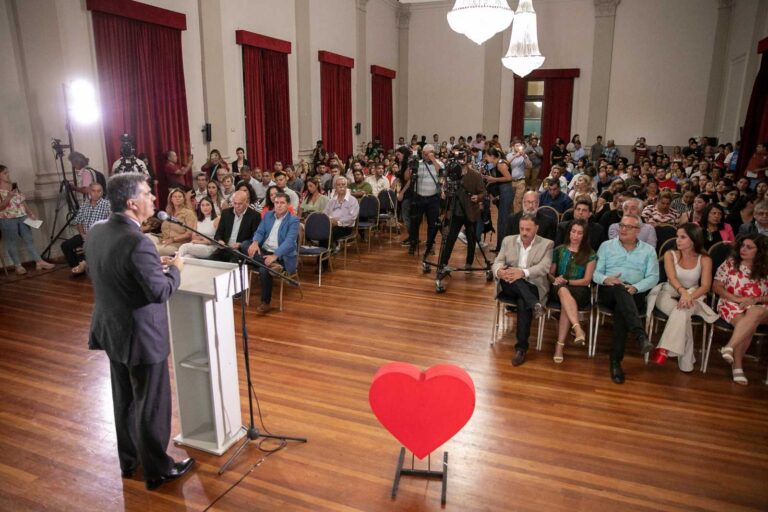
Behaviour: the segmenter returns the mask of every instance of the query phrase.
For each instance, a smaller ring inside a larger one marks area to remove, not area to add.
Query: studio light
[[[92,124],[99,120],[100,114],[96,99],[96,92],[91,83],[83,79],[76,79],[71,82],[67,88],[67,101],[69,112],[73,121],[79,124]]]
[[[508,53],[502,59],[502,64],[521,77],[525,77],[532,71],[541,67],[545,59],[541,54],[538,46],[536,14],[532,5],[532,0],[519,0],[519,4],[514,16]]]
[[[497,33],[506,29],[513,20],[514,13],[510,8],[506,0],[456,0],[452,10],[447,13],[447,20],[451,29],[458,33],[465,35],[476,44],[480,45]]]

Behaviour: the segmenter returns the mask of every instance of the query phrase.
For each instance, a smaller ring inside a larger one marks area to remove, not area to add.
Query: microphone
[[[170,215],[165,211],[161,211],[157,213],[157,215],[158,219],[162,221],[167,221],[184,226],[185,225],[182,221],[177,218]]]

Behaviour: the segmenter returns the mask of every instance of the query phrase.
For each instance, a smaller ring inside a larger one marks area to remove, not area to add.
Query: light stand
[[[184,227],[193,232],[234,256],[238,262],[240,280],[241,326],[244,362],[246,373],[249,410],[249,425],[245,427],[246,433],[245,439],[236,450],[219,470],[217,474],[222,475],[246,447],[252,442],[260,438],[277,439],[285,442],[292,441],[307,443],[307,438],[286,436],[268,433],[263,435],[255,425],[253,406],[253,385],[251,375],[249,357],[249,341],[246,320],[246,307],[244,297],[245,289],[244,266],[248,263],[258,268],[265,269],[273,275],[295,286],[300,287],[298,282],[270,268],[240,251],[225,245],[218,244],[215,239],[206,235],[170,216],[163,216],[165,220]]]

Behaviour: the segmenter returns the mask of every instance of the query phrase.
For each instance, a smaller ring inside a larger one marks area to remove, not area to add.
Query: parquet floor
[[[765,363],[751,362],[746,369],[751,384],[745,388],[731,384],[725,364],[715,354],[708,373],[681,374],[673,360],[663,367],[645,365],[636,352],[626,357],[627,384],[617,387],[608,378],[607,343],[610,321],[602,329],[596,359],[586,359],[586,350],[568,345],[563,365],[552,364],[555,321],[548,321],[543,352],[530,351],[527,364],[513,369],[511,337],[491,348],[492,287],[481,274],[454,274],[444,295],[435,294],[433,275],[422,275],[419,263],[396,244],[383,243],[325,277],[319,289],[311,263],[302,270],[305,300],[287,288],[285,311],[257,318],[252,302],[247,321],[252,342],[251,365],[265,423],[272,432],[309,437],[308,445],[293,444],[263,461],[211,509],[222,511],[325,511],[440,511],[440,483],[404,478],[396,501],[389,496],[399,446],[370,413],[366,392],[376,369],[389,361],[407,361],[424,368],[441,363],[459,364],[474,378],[478,407],[466,428],[444,446],[451,455],[447,510],[548,511],[686,510],[717,511],[768,511],[768,386],[764,385]],[[117,461],[106,355],[85,349],[93,296],[87,279],[73,281],[64,269],[0,286],[0,510],[153,511],[203,510],[265,456],[252,446],[222,478],[215,474],[225,459],[178,447],[169,448],[175,458],[190,454],[199,461],[193,475],[148,493],[140,479],[121,480]],[[241,352],[239,348],[243,416],[248,411]],[[463,247],[459,244],[453,261],[461,263]]]

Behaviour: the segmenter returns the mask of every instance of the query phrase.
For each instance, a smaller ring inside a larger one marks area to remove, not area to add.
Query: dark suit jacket
[[[462,186],[457,193],[457,197],[463,208],[467,218],[472,222],[476,222],[480,217],[480,205],[483,201],[475,202],[470,201],[470,195],[485,195],[485,185],[481,174],[471,168],[462,178],[461,182]]]
[[[588,225],[588,232],[590,245],[594,251],[597,251],[600,245],[607,237],[606,232],[600,224],[590,221]],[[572,221],[566,221],[560,222],[557,227],[557,231],[555,241],[555,246],[563,244]]]
[[[537,235],[550,240],[554,241],[556,236],[557,225],[554,220],[550,217],[537,211],[536,216],[538,226]],[[504,236],[519,235],[519,225],[520,219],[523,214],[522,210],[509,216],[507,227],[507,232]]]
[[[166,360],[170,351],[168,321],[165,303],[180,284],[179,270],[172,266],[165,274],[154,245],[131,219],[121,214],[114,214],[105,222],[95,224],[89,232],[84,246],[88,261],[88,272],[92,280],[94,292],[94,306],[89,339],[89,348],[93,350],[105,350],[110,360],[129,365],[155,364]]]
[[[243,216],[237,235],[236,241],[239,243],[247,240],[251,240],[259,225],[261,218],[259,214],[251,208],[247,208]],[[217,241],[221,241],[228,242],[231,235],[235,217],[233,208],[227,208],[221,211],[221,219],[214,237]]]

